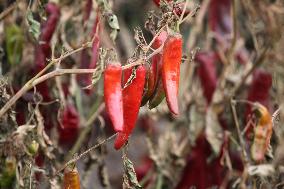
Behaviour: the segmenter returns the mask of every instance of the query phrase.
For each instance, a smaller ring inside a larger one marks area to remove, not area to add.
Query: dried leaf
[[[272,176],[270,175],[274,174],[275,170],[272,164],[262,164],[260,165],[255,165],[257,166],[253,165],[248,167],[248,174],[252,176],[255,175],[257,175],[263,177]]]
[[[123,163],[125,175],[124,178],[124,182],[127,187],[129,187],[130,184],[130,188],[138,189],[142,189],[142,187],[139,183],[137,179],[137,178],[134,168],[133,164],[126,156],[126,154],[124,154],[123,157]]]

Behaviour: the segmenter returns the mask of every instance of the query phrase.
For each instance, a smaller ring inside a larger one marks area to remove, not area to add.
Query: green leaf
[[[27,14],[27,20],[29,27],[29,31],[37,41],[38,37],[39,39],[40,31],[40,23],[34,19],[34,18],[31,11],[28,11]]]
[[[7,53],[8,61],[11,65],[15,65],[19,63],[21,59],[22,55],[24,38],[23,35],[23,33],[20,27],[14,24],[12,24],[5,28],[5,33],[6,49]]]

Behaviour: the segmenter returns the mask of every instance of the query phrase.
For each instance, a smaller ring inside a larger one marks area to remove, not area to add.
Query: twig
[[[180,17],[179,16],[178,26],[181,24],[186,10],[188,2],[188,0],[186,0],[185,3],[185,5],[184,5],[182,13]]]
[[[242,159],[244,166],[244,168],[242,176],[242,180],[240,188],[245,188],[245,181],[247,177],[247,169],[249,165],[248,157],[245,148],[245,143],[243,137],[242,137],[240,128],[239,124],[236,110],[235,105],[236,105],[233,100],[232,98],[231,101],[231,107],[233,115],[234,123],[235,121],[235,126],[237,130],[237,133],[239,140],[242,152]]]
[[[235,128],[236,126],[238,136],[242,150],[242,153],[244,164],[245,165],[249,164],[248,163],[247,154],[246,155],[245,144],[243,138],[241,134],[241,132],[239,124],[236,110],[235,105],[235,103],[233,99],[231,99],[231,107],[233,115],[233,117],[235,124]]]
[[[74,158],[70,160],[66,163],[65,163],[63,167],[58,170],[55,175],[57,175],[67,167],[67,166],[76,162],[80,159],[87,155],[89,153],[103,144],[107,142],[113,138],[118,134],[116,133],[112,135],[106,139],[95,145],[79,155]]]
[[[239,92],[239,91],[243,85],[246,81],[247,79],[257,67],[261,65],[264,61],[266,57],[267,53],[269,49],[267,48],[265,48],[261,54],[253,65],[244,75],[241,80],[235,87],[232,91],[230,98]]]
[[[7,8],[2,12],[0,14],[0,20],[2,20],[4,18],[17,7],[17,2],[15,2]]]
[[[183,20],[179,21],[179,25],[183,23],[183,22],[189,18],[191,18],[197,13],[200,8],[200,5],[197,5],[194,10],[189,13]]]
[[[228,51],[227,58],[227,62],[230,63],[233,55],[234,50],[236,45],[237,39],[237,15],[236,10],[237,12],[236,8],[237,10],[236,4],[236,0],[232,0],[231,4],[232,10],[232,19],[233,27],[232,40],[230,49]]]
[[[46,67],[45,67],[39,74],[27,82],[11,99],[1,108],[0,113],[0,118],[5,114],[18,99],[22,97],[22,95],[40,83],[41,83],[45,81],[54,77],[59,76],[66,74],[92,74],[97,70],[95,69],[57,69],[53,71],[41,76],[37,78],[36,77],[41,73],[45,72],[43,70],[47,70]],[[128,64],[124,66],[122,66],[122,69],[126,69],[135,66],[140,65],[144,63],[141,59],[130,64]],[[60,58],[54,60],[58,61],[65,57],[66,59],[67,55],[66,57],[65,55]],[[47,67],[49,66],[50,65],[49,63]]]
[[[65,159],[70,159],[79,149],[84,140],[85,140],[87,136],[91,130],[93,126],[92,124],[94,121],[103,110],[105,107],[105,105],[103,103],[99,102],[99,106],[98,107],[95,111],[86,122],[84,125],[84,128],[77,140],[75,144],[74,144],[72,148],[67,155]]]

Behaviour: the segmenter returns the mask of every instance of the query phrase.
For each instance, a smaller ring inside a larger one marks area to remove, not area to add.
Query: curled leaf
[[[123,159],[124,173],[125,171],[123,178],[124,181],[123,181],[126,185],[127,186],[130,188],[137,189],[142,189],[142,187],[139,183],[135,172],[133,164],[126,156],[126,154],[123,155]]]

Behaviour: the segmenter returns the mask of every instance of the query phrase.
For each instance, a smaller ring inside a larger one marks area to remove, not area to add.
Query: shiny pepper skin
[[[163,62],[162,71],[163,86],[166,94],[166,98],[168,106],[170,110],[174,115],[179,115],[178,98],[179,81],[180,73],[180,67],[182,55],[182,36],[179,34],[175,34],[173,35],[169,35],[164,45],[163,49],[162,62]]]
[[[148,78],[146,83],[147,85],[147,90],[143,97],[142,101],[142,105],[146,104],[147,101],[152,98],[155,94],[155,90],[158,86],[158,84],[162,74],[161,75],[162,61],[162,53],[158,53],[152,57],[152,61],[151,65],[148,70]],[[154,43],[153,44],[153,49],[158,49],[164,43],[167,38],[167,33],[166,31],[162,31],[155,39]]]
[[[118,133],[118,135],[115,140],[114,146],[117,150],[121,148],[125,143],[128,139],[129,136],[133,130],[135,126],[137,119],[141,103],[144,88],[146,73],[146,69],[144,65],[141,65],[137,67],[136,72],[136,76],[129,85],[124,88],[123,91],[123,109],[124,125],[123,132]],[[126,83],[132,72],[132,68],[125,70],[124,75],[124,83]]]
[[[63,189],[80,189],[80,180],[78,171],[75,169],[71,170],[69,170],[64,172]]]
[[[270,143],[270,141],[272,134],[272,118],[266,107],[260,104],[257,104],[258,108],[257,107],[257,111],[259,111],[260,115],[257,126],[255,127],[254,134],[255,134],[253,143],[251,149],[251,151],[252,159],[257,162],[260,162],[264,160],[265,153],[266,153]]]
[[[123,129],[123,111],[122,92],[121,81],[122,75],[122,71],[121,64],[119,63],[109,63],[106,67],[104,74],[104,97],[106,108],[107,111],[111,120],[115,131],[120,133]]]

